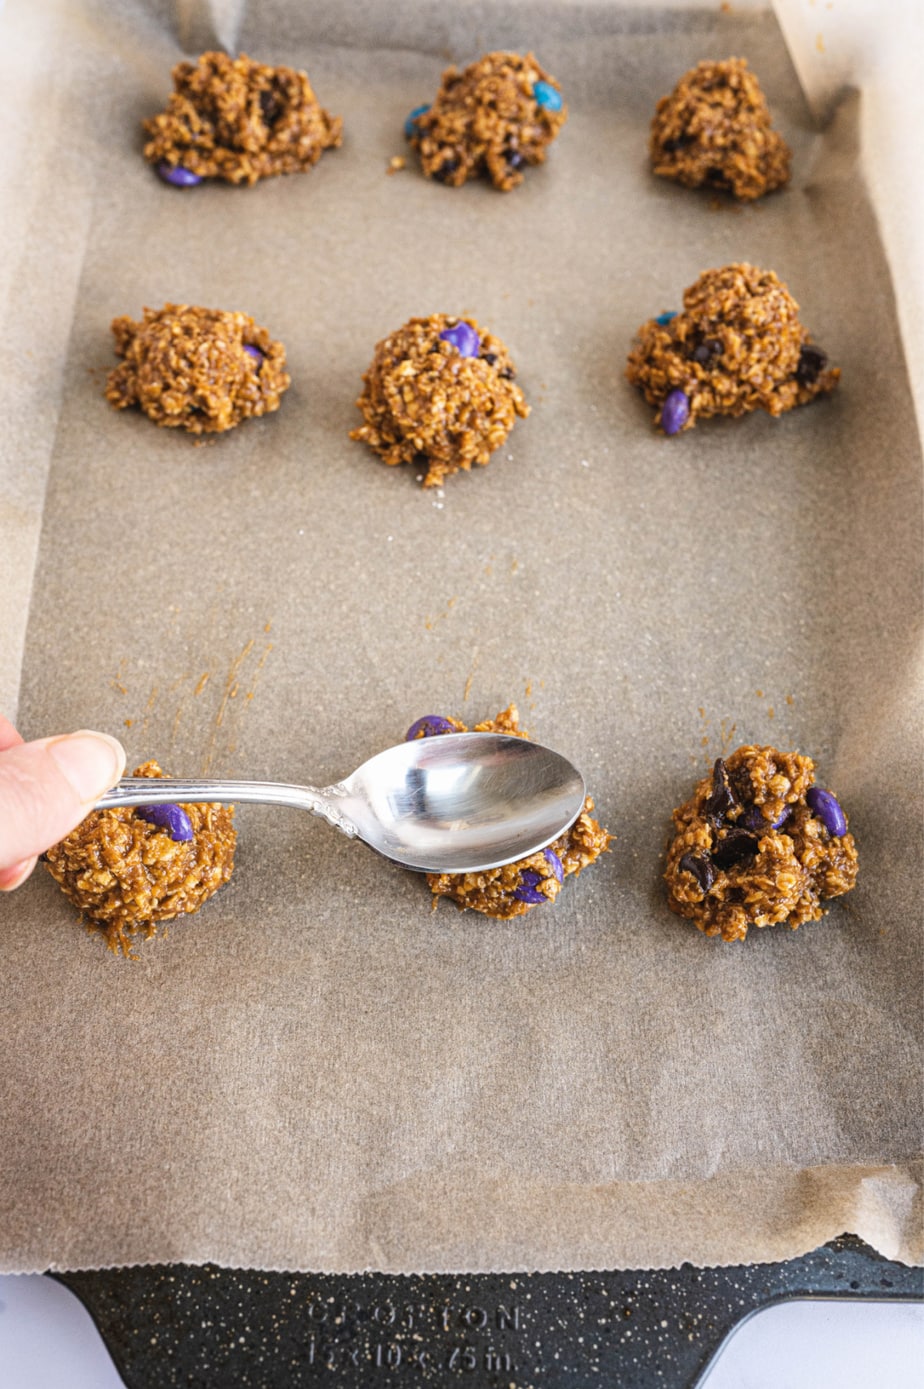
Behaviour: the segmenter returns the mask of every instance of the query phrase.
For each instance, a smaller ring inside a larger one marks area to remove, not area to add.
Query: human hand
[[[37,855],[62,839],[91,811],[96,801],[121,778],[127,759],[119,741],[105,734],[87,731],[25,743],[12,725],[0,714],[0,890],[11,890],[27,879],[35,864]]]

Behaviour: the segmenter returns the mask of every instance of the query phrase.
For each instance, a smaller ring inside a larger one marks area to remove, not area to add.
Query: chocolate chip
[[[482,354],[480,359],[493,366],[497,360],[497,355],[493,353],[488,352]]]
[[[688,872],[693,875],[701,889],[704,893],[708,891],[715,879],[715,871],[712,863],[707,855],[688,852],[683,855],[679,862],[679,870]]]
[[[448,158],[433,172],[432,177],[439,182],[443,182],[459,168],[460,162],[457,158]]]
[[[738,767],[728,773],[729,783],[736,803],[743,806],[752,803],[754,793],[747,765],[740,763]]]
[[[828,360],[826,354],[819,348],[811,344],[803,344],[800,350],[799,360],[795,374],[797,382],[804,386],[810,386],[815,382],[822,371],[826,368]]]
[[[737,801],[729,780],[727,767],[722,757],[715,760],[713,772],[713,788],[705,807],[705,815],[718,827],[730,809],[736,805]]]
[[[723,345],[719,339],[707,339],[696,346],[692,354],[693,360],[702,366],[710,366],[722,355]]]
[[[277,96],[272,90],[263,90],[259,96],[259,103],[264,121],[267,126],[272,126],[280,116],[282,108]]]
[[[755,835],[744,829],[732,827],[722,839],[713,847],[711,856],[714,863],[723,870],[758,852],[758,840]]]
[[[511,368],[505,368],[498,373],[501,378],[507,380],[513,380],[515,376],[515,371]]]

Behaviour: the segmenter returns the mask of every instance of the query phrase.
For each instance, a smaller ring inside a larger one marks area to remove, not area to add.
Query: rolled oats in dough
[[[737,200],[750,201],[784,185],[789,179],[791,152],[782,137],[772,127],[769,109],[758,81],[745,60],[732,57],[725,61],[703,61],[683,76],[671,94],[660,99],[651,127],[650,152],[654,173],[693,188],[704,186],[728,190]]]
[[[366,422],[352,431],[349,437],[368,444],[389,466],[407,462],[416,466],[425,487],[439,486],[448,475],[488,463],[492,452],[503,444],[518,417],[526,417],[530,410],[515,380],[515,369],[504,342],[480,328],[475,320],[436,313],[426,318],[415,318],[377,344],[372,363],[363,377],[364,389],[356,403]]]
[[[146,939],[157,933],[157,924],[197,910],[232,876],[236,835],[233,826],[233,807],[212,803],[183,805],[193,836],[188,841],[175,841],[167,829],[146,821],[136,808],[118,808],[93,811],[78,827],[46,854],[47,867],[69,900],[80,910],[88,926],[102,933],[111,951],[130,955],[130,937],[141,934]],[[133,772],[136,777],[162,778],[166,775],[155,761],[148,761]]]
[[[460,874],[427,874],[435,908],[440,897],[451,898],[460,910],[468,908],[497,919],[507,919],[526,914],[536,906],[555,901],[567,876],[580,872],[596,860],[614,838],[593,817],[594,801],[588,796],[575,823],[547,848],[516,862],[486,871]],[[493,718],[477,724],[470,730],[458,719],[430,715],[418,720],[408,732],[408,738],[449,735],[468,731],[506,734],[525,738],[529,736],[519,725],[519,715],[516,706],[512,704]]]
[[[255,62],[242,53],[236,60],[220,52],[205,52],[195,63],[181,62],[173,70],[174,88],[164,111],[142,122],[148,138],[143,154],[171,183],[170,171],[178,169],[192,175],[192,180],[219,179],[236,184],[252,184],[263,177],[306,171],[319,160],[324,150],[342,143],[342,120],[319,107],[306,73],[282,66],[274,67]]]
[[[749,928],[782,925],[794,929],[825,914],[824,902],[853,889],[859,864],[854,838],[847,830],[847,818],[831,793],[814,787],[814,763],[809,757],[764,746],[745,745],[715,763],[712,774],[698,783],[691,797],[673,812],[675,834],[668,848],[666,875],[669,908],[693,922],[706,936],[721,936],[724,941],[744,940]]]
[[[112,321],[117,353],[125,360],[109,374],[105,397],[116,410],[136,405],[159,426],[182,428],[196,434],[227,431],[247,419],[278,410],[282,395],[290,384],[284,346],[244,313],[167,303],[161,310],[144,309],[140,323],[124,316]]]
[[[412,146],[418,151],[424,175],[455,188],[483,174],[501,191],[508,191],[521,184],[525,167],[544,163],[548,145],[556,137],[568,114],[557,83],[531,55],[492,51],[461,71],[452,66],[444,72],[441,86],[431,106],[411,113],[406,130]]]
[[[692,428],[698,419],[722,414],[737,417],[761,407],[775,417],[834,389],[840,376],[840,368],[829,368],[826,354],[814,344],[799,319],[799,306],[775,273],[743,262],[704,272],[683,294],[683,311],[650,319],[642,325],[628,359],[626,376],[658,410],[655,421],[668,435]]]

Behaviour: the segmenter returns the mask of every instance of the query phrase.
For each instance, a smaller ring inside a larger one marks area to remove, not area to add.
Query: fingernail
[[[119,780],[125,767],[126,757],[121,744],[109,735],[91,731],[80,732],[55,740],[48,745],[48,751],[82,802],[90,802],[99,798]]]

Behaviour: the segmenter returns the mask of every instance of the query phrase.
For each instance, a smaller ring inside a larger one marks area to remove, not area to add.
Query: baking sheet
[[[548,910],[508,924],[429,907],[426,886],[306,816],[241,806],[236,876],[205,910],[126,962],[109,957],[42,874],[3,905],[5,1066],[1,1082],[2,1266],[25,1269],[173,1261],[333,1271],[612,1267],[788,1258],[850,1228],[891,1257],[921,1257],[914,1162],[920,1149],[919,711],[920,453],[888,274],[859,166],[856,100],[845,102],[824,134],[813,129],[776,24],[768,15],[623,11],[611,5],[260,5],[245,13],[240,47],[263,59],[305,67],[323,104],[345,118],[345,144],[307,176],[178,195],[140,161],[139,119],[161,107],[179,50],[166,12],[82,1],[42,36],[22,20],[37,124],[24,189],[33,214],[6,284],[14,412],[6,456],[28,504],[4,526],[22,545],[39,498],[41,538],[21,667],[20,725],[27,737],[90,724],[121,734],[133,764],[153,755],[176,773],[332,782],[393,741],[420,713],[446,711],[473,722],[516,700],[526,727],[580,765],[616,845]],[[848,809],[861,851],[860,885],[817,926],[755,934],[741,948],[707,940],[666,911],[660,879],[670,811],[718,753],[749,740],[809,751]],[[776,269],[801,303],[805,323],[844,371],[835,398],[783,418],[717,422],[665,441],[621,373],[635,327],[672,306],[702,269],[739,258]],[[346,438],[373,343],[414,313],[470,312],[510,345],[532,411],[488,468],[430,493]],[[277,415],[200,446],[103,401],[112,317],[170,300],[244,309],[286,342],[294,384]],[[533,48],[563,85],[572,114],[546,165],[509,197],[480,185],[447,191],[407,171],[387,177],[406,111],[434,94],[443,65],[497,47]],[[653,102],[698,58],[734,53],[749,57],[796,158],[791,189],[751,209],[722,205],[649,177],[644,151]]]

